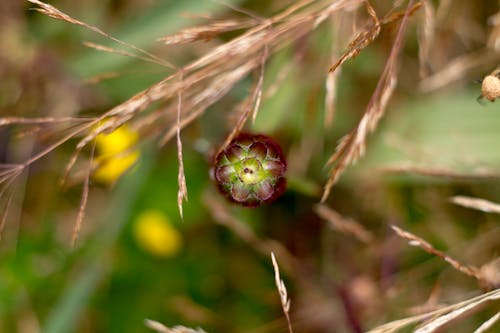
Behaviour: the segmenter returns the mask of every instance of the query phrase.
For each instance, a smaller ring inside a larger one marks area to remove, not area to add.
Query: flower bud
[[[220,191],[231,201],[247,206],[255,206],[273,201],[284,192],[286,183],[284,176],[286,169],[286,162],[280,147],[275,141],[268,137],[263,135],[240,134],[221,152],[215,158],[214,176]]]

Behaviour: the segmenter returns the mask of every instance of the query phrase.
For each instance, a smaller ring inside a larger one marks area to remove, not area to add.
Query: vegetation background
[[[413,319],[388,325],[376,332],[411,331],[418,325],[427,332],[493,332],[499,330],[499,248],[500,156],[500,111],[498,102],[476,101],[481,92],[481,79],[496,69],[500,59],[500,12],[498,1],[414,1],[414,9],[404,18],[408,1],[295,1],[121,0],[51,1],[52,5],[76,19],[98,28],[151,54],[115,42],[80,25],[57,20],[30,9],[42,7],[34,1],[6,0],[0,1],[0,212],[2,217],[0,251],[0,332],[148,332],[146,317],[170,326],[202,327],[207,332],[286,332],[288,328],[277,288],[270,253],[274,251],[291,301],[289,315],[294,332],[362,332],[403,317]],[[288,191],[273,204],[250,209],[229,204],[216,192],[210,172],[212,156],[231,132],[256,109],[255,123],[249,118],[243,130],[271,135],[281,143],[288,160]],[[100,116],[175,72],[191,79],[188,65],[224,44],[231,52],[210,64],[214,74],[201,73],[201,83],[178,87],[176,91],[149,104],[139,113]],[[359,121],[370,114],[370,99],[383,105],[371,120],[374,132],[358,147],[366,153],[353,167],[336,163],[333,171],[347,168],[320,205],[324,187],[333,170],[326,163],[345,134],[364,130]],[[183,203],[183,221],[179,213],[179,156],[176,144],[176,113],[192,121],[180,132],[183,165],[189,200]],[[300,8],[267,25],[264,34],[237,45],[225,44],[296,6]],[[329,74],[329,69],[345,50],[360,54]],[[383,72],[389,58],[398,84],[393,92]],[[226,75],[251,65],[250,69],[231,83]],[[65,178],[65,170],[75,151],[81,154]],[[395,42],[401,22],[407,22],[401,44]],[[79,150],[78,143],[88,134],[92,143]],[[189,26],[201,28],[165,38]],[[183,109],[176,109],[180,90]],[[328,6],[338,2],[344,6],[337,10]],[[415,316],[435,310],[435,316]],[[348,44],[358,36],[364,43]],[[395,59],[390,58],[391,50],[400,51]],[[385,109],[384,93],[391,97]],[[379,79],[383,89],[376,94]]]

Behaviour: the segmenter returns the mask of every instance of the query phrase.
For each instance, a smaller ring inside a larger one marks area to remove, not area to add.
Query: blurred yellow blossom
[[[108,134],[99,134],[96,138],[97,155],[96,160],[98,167],[94,174],[94,179],[100,182],[108,184],[112,184],[118,180],[129,168],[135,164],[139,157],[139,149],[131,149],[136,143],[138,139],[138,133],[130,129],[127,125],[123,125],[112,132]]]
[[[162,212],[155,210],[149,210],[143,212],[136,218],[133,229],[133,235],[139,247],[150,254],[162,257],[174,256],[180,249],[182,245],[182,238],[180,233],[177,229],[173,227],[168,217]]]

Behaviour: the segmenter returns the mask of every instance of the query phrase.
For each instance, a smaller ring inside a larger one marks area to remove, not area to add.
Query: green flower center
[[[244,184],[249,185],[257,184],[266,178],[266,173],[261,164],[257,159],[253,157],[249,157],[244,159],[238,163],[235,164],[235,169],[237,174],[239,178]]]

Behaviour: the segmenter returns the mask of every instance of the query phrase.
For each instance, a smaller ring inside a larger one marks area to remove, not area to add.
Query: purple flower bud
[[[280,147],[274,140],[269,137],[263,135],[241,134],[216,156],[215,161],[214,174],[219,190],[231,201],[247,206],[257,206],[263,203],[268,203],[273,201],[284,192],[286,183],[284,176],[286,169],[286,162]]]

